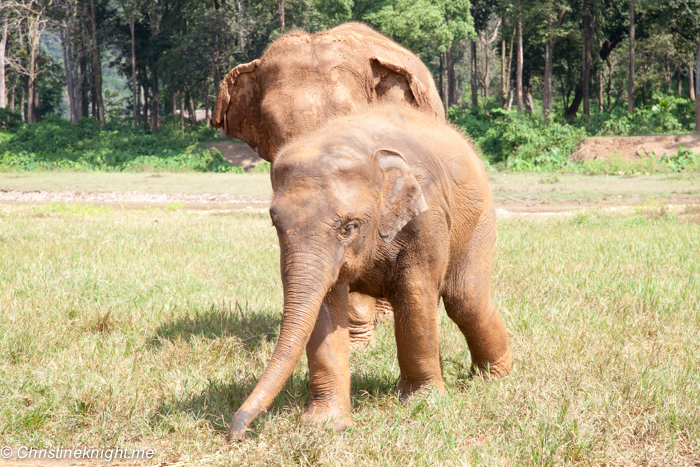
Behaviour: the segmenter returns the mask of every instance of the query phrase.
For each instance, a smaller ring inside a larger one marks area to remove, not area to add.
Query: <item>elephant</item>
[[[227,136],[244,141],[266,161],[273,162],[280,146],[294,138],[321,127],[330,117],[348,114],[364,106],[383,101],[406,102],[443,121],[445,117],[442,101],[429,71],[418,57],[393,41],[361,23],[346,23],[329,30],[312,34],[298,31],[287,34],[274,41],[260,58],[232,69],[221,83],[211,121],[214,127],[224,129]]]
[[[484,168],[473,148],[457,129],[408,106],[387,104],[330,120],[323,128],[300,137],[281,148],[270,169],[274,193],[269,212],[279,240],[284,306],[279,338],[270,361],[256,387],[234,415],[228,434],[229,441],[244,439],[250,423],[272,403],[306,350],[311,398],[302,420],[314,424],[329,423],[336,431],[351,426],[348,314],[348,292],[359,292],[374,297],[387,297],[393,308],[398,361],[401,375],[398,386],[402,400],[419,390],[443,389],[439,336],[439,301],[441,297],[448,316],[457,324],[465,338],[472,360],[472,371],[490,378],[506,375],[512,366],[506,327],[491,298],[491,272],[496,233],[495,211]]]
[[[264,159],[273,162],[280,147],[294,138],[319,128],[330,118],[351,113],[363,107],[382,102],[408,103],[440,121],[446,120],[443,105],[429,70],[416,55],[365,25],[358,23],[347,23],[326,31],[310,34],[303,32],[293,32],[283,36],[272,43],[261,58],[233,68],[221,83],[211,123],[215,128],[223,128],[227,136],[243,140]],[[350,298],[350,325],[351,339],[355,342],[367,342],[373,339],[375,315],[391,315],[391,308],[384,299],[375,300],[354,292]]]

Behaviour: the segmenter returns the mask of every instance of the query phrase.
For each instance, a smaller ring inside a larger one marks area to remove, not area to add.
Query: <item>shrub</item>
[[[490,164],[504,163],[508,167],[517,170],[548,170],[569,165],[568,157],[586,136],[586,130],[557,122],[545,125],[538,115],[520,114],[513,110],[505,110],[493,105],[484,108],[460,109],[456,107],[449,108],[449,118],[462,128],[477,144]]]
[[[156,134],[143,127],[134,127],[111,122],[104,129],[95,120],[86,118],[74,124],[58,116],[49,116],[39,123],[21,125],[12,132],[0,137],[0,165],[14,169],[27,170],[45,169],[102,170],[113,171],[153,169],[176,170],[189,170],[205,172],[234,172],[242,169],[231,166],[216,149],[203,149],[199,147],[200,143],[216,138],[216,130],[207,126],[189,128],[183,132],[173,125],[162,125]]]

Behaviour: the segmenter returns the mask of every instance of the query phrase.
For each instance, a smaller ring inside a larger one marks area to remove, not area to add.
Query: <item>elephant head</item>
[[[378,250],[388,247],[399,233],[415,216],[428,209],[421,187],[403,156],[394,150],[372,148],[370,142],[361,143],[355,140],[332,144],[319,143],[311,146],[293,143],[285,148],[273,164],[271,176],[275,194],[269,211],[279,239],[281,270],[284,295],[284,308],[279,339],[269,365],[252,393],[235,414],[229,432],[229,439],[243,439],[249,423],[271,404],[301,358],[317,319],[324,297],[331,287],[340,284],[351,284],[363,276],[371,267]]]
[[[361,106],[380,101],[406,102],[444,121],[444,108],[430,73],[418,57],[365,25],[349,23],[327,31],[314,34],[294,32],[284,36],[272,43],[262,58],[233,68],[221,83],[211,123],[215,128],[223,128],[227,136],[244,141],[264,159],[272,162],[281,146],[297,136],[319,128],[331,117],[350,113]]]

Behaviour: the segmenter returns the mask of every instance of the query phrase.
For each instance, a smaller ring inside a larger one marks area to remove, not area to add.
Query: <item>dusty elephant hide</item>
[[[331,118],[351,113],[375,103],[393,102],[410,104],[432,118],[444,121],[444,109],[430,72],[416,55],[365,25],[357,23],[347,23],[325,32],[310,34],[303,32],[293,32],[274,41],[261,58],[250,63],[240,65],[230,71],[221,84],[211,123],[218,128],[224,128],[227,135],[244,141],[266,161],[273,161],[279,147],[297,137],[319,128]],[[359,293],[354,293],[349,297],[351,340],[358,343],[373,341],[375,318],[391,317],[391,307],[385,299],[371,300]]]
[[[403,397],[428,388],[443,389],[440,355],[438,302],[442,297],[448,316],[458,325],[466,340],[475,371],[500,377],[510,370],[511,363],[506,328],[491,299],[491,268],[496,235],[495,212],[484,169],[472,147],[456,129],[407,106],[385,105],[332,120],[321,129],[298,138],[282,149],[272,165],[271,178],[275,193],[269,211],[279,238],[284,307],[279,339],[269,365],[253,392],[234,415],[228,439],[242,439],[251,421],[270,405],[307,349],[311,400],[303,418],[312,423],[331,423],[337,430],[351,425],[348,319],[348,293],[354,290],[373,297],[387,297],[394,310],[397,353],[401,375],[399,387]]]
[[[274,41],[261,58],[232,69],[221,83],[211,123],[215,128],[224,128],[227,136],[244,141],[267,161],[273,161],[278,149],[293,138],[321,127],[327,120],[336,116],[351,113],[366,105],[378,102],[407,102],[428,114],[441,120],[445,118],[443,106],[430,72],[417,56],[365,25],[358,23],[346,23],[330,30],[313,34],[293,32]]]

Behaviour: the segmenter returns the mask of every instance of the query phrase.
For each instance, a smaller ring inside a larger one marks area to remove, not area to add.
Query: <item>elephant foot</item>
[[[302,421],[307,424],[319,427],[327,426],[331,427],[334,431],[339,432],[343,431],[353,425],[350,415],[347,411],[339,410],[328,407],[321,406],[317,404],[311,403],[302,415]]]
[[[399,383],[398,390],[400,393],[400,401],[404,402],[414,394],[423,394],[436,390],[441,394],[445,394],[444,385],[442,380],[430,380],[419,382],[406,379],[406,380],[401,379]]]
[[[475,362],[472,364],[471,371],[472,374],[481,376],[488,379],[491,378],[498,378],[503,377],[508,374],[512,367],[510,352],[509,351],[493,362]]]

